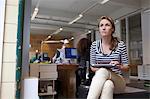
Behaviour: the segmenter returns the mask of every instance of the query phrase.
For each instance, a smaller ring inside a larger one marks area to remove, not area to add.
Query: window
[[[134,67],[131,67],[131,75],[136,75],[137,77],[137,65],[139,65],[143,63],[143,59],[142,56],[143,58],[142,45],[142,38],[141,23],[141,13],[137,13],[139,14],[135,14],[131,16],[125,18],[121,20],[121,39],[126,43],[128,51],[129,57],[129,63]]]

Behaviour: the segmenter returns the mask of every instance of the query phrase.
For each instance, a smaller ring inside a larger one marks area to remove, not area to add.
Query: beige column
[[[2,85],[1,90],[1,94],[0,99],[15,99],[16,85],[15,77],[16,75],[16,50],[17,36],[17,32],[18,16],[18,1],[20,0],[6,0],[5,18],[4,27],[4,37],[3,48],[2,65],[2,71],[1,75],[2,79],[1,84]]]

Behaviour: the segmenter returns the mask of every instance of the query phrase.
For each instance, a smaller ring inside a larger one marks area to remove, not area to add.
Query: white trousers
[[[100,99],[113,99],[113,93],[119,93],[124,91],[126,86],[126,83],[123,77],[109,70],[104,68],[99,68],[101,69],[97,70],[92,80],[88,94],[87,99],[98,99],[100,96]]]

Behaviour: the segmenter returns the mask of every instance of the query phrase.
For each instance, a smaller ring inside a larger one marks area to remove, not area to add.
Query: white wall
[[[5,8],[5,0],[0,0],[0,93],[1,91],[1,79],[2,65],[2,60],[3,46],[3,41],[4,27],[4,22]]]
[[[143,12],[142,13],[142,39],[143,43],[142,41],[143,45],[142,43],[143,47],[143,64],[150,64],[150,12],[147,13]]]
[[[121,23],[118,19],[117,22],[115,24],[115,32],[114,36],[118,37],[120,40],[121,36],[120,23]]]
[[[81,38],[86,38],[87,37],[86,34],[82,34],[78,33],[78,35],[75,35],[74,38],[74,44],[73,44],[75,48],[77,45],[77,44]]]
[[[99,40],[100,38],[100,36],[99,31],[94,32],[96,33],[95,36],[96,40]]]
[[[141,15],[142,21],[141,19],[142,23],[141,22],[142,26],[141,24],[142,28],[142,40],[143,42],[142,41],[143,49],[143,64],[150,64],[150,50],[149,52],[150,48],[150,38],[149,40],[150,36],[150,12],[145,12],[143,11]],[[144,10],[145,9],[149,8],[150,10],[150,0],[141,0],[141,6]]]

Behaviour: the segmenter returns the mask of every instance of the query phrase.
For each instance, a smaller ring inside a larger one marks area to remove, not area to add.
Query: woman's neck
[[[102,38],[102,44],[106,45],[110,45],[111,41],[111,37],[104,37],[106,38]]]

